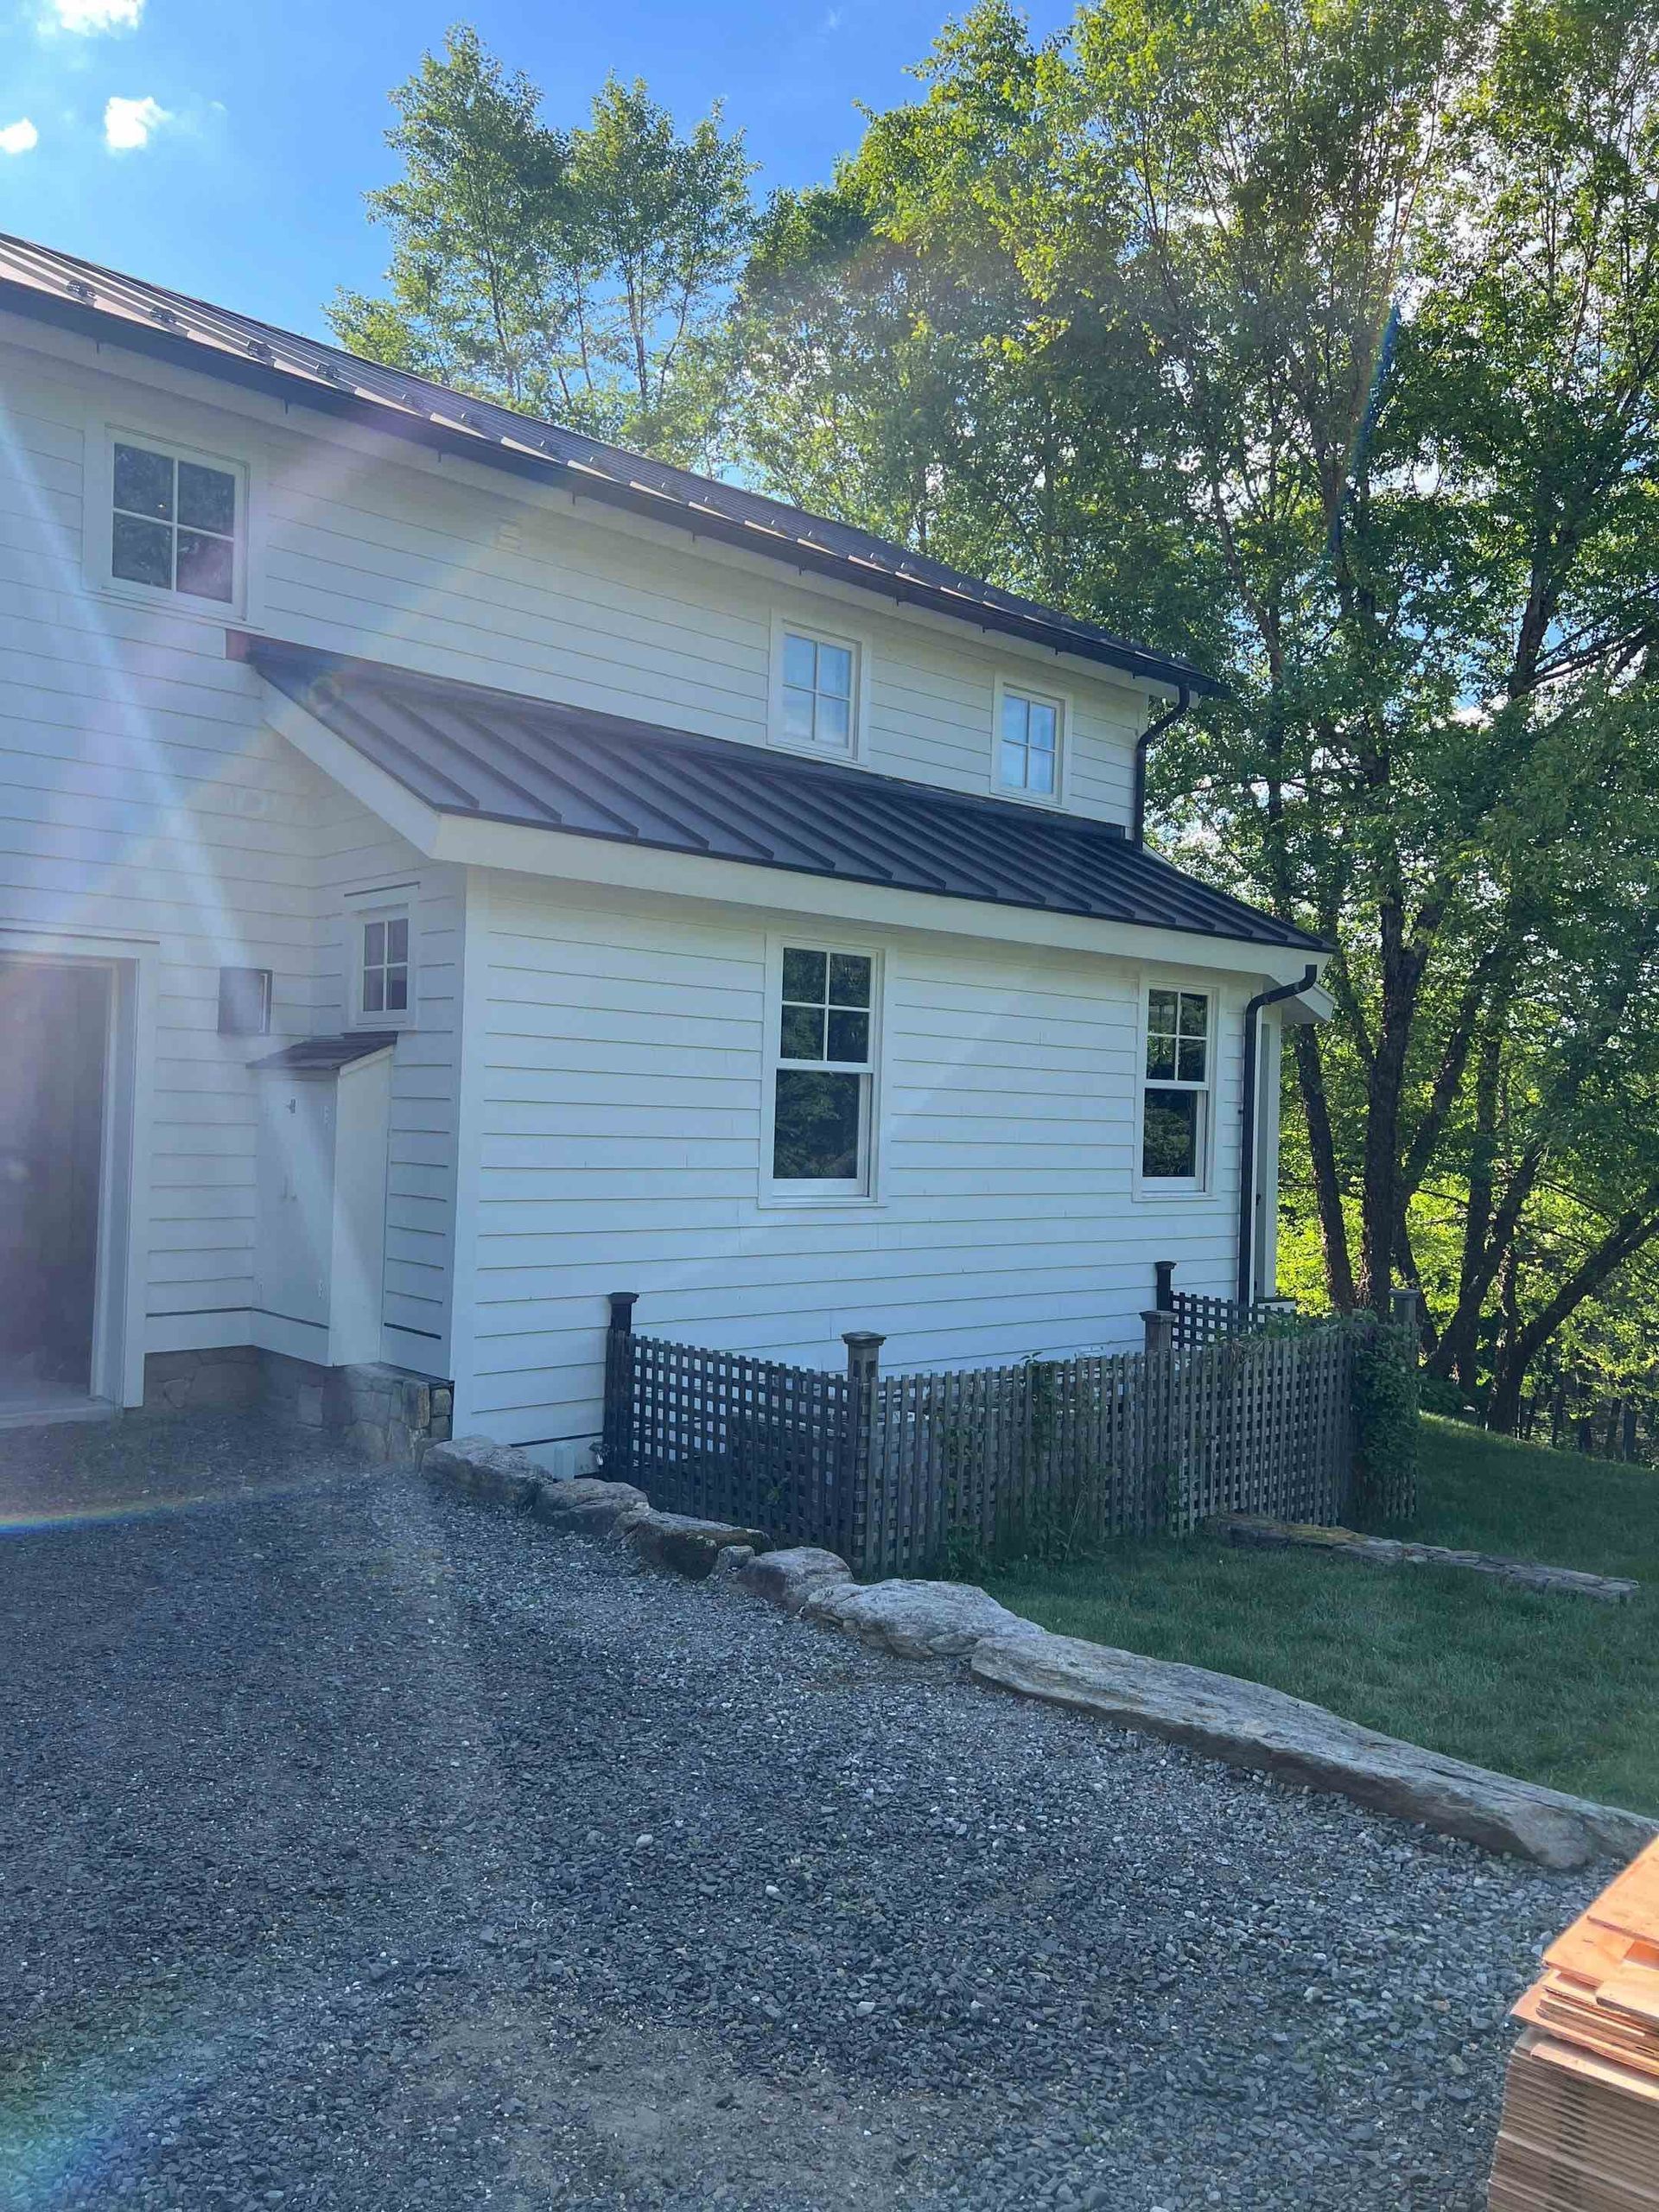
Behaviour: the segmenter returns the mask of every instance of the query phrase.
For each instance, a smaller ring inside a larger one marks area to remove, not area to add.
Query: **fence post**
[[[1421,1325],[1421,1293],[1414,1287],[1394,1287],[1389,1292],[1390,1318],[1395,1324],[1411,1331],[1413,1347],[1413,1364],[1417,1363],[1417,1348]]]
[[[1157,1307],[1145,1311],[1141,1315],[1145,1333],[1145,1351],[1150,1356],[1173,1351],[1174,1341],[1174,1314],[1172,1308]]]
[[[608,1294],[609,1321],[607,1332],[601,1459],[607,1476],[613,1479],[624,1478],[631,1470],[634,1385],[632,1351],[632,1312],[639,1294]]]
[[[1154,1308],[1160,1313],[1173,1313],[1174,1294],[1173,1284],[1173,1275],[1177,1263],[1172,1260],[1154,1261]]]
[[[847,1408],[842,1455],[843,1484],[842,1522],[849,1562],[857,1572],[881,1563],[869,1557],[873,1526],[879,1543],[881,1517],[872,1497],[873,1433],[880,1351],[886,1336],[874,1332],[843,1332],[842,1340],[847,1348]]]

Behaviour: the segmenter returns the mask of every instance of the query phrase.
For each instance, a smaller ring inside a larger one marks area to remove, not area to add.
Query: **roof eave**
[[[293,371],[177,332],[154,328],[0,274],[0,308],[153,359],[448,455],[534,482],[554,480],[573,495],[670,525],[694,537],[704,538],[992,633],[1008,636],[1197,696],[1224,697],[1227,686],[1185,662],[1075,633],[1065,625],[967,597],[874,565],[836,555],[792,537],[769,542],[765,534],[713,512],[576,467],[556,455],[519,449],[338,390]]]

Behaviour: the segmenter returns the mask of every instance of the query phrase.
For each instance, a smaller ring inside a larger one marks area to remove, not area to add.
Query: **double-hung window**
[[[1145,1075],[1141,1102],[1141,1177],[1143,1186],[1157,1191],[1198,1190],[1204,1186],[1208,1154],[1213,1046],[1212,1001],[1206,992],[1154,986],[1146,996]]]
[[[797,1199],[866,1196],[871,1193],[875,1038],[875,960],[870,954],[789,944],[783,949],[778,980],[776,1042],[772,1084],[769,1185],[775,1197]]]
[[[388,910],[360,918],[359,1015],[366,1021],[388,1020],[394,1026],[407,1020],[410,1006],[410,919],[407,911]]]
[[[779,637],[780,665],[776,734],[784,743],[848,757],[856,750],[856,654],[853,643],[785,628]]]
[[[1057,798],[1059,789],[1061,710],[1058,701],[1005,687],[1001,695],[996,779],[1001,789],[1048,799]]]
[[[146,442],[117,437],[112,446],[110,577],[116,584],[143,587],[191,601],[232,607],[238,599],[244,488],[236,470]]]

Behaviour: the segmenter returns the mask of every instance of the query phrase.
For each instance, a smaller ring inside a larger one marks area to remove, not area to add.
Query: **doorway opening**
[[[108,965],[0,954],[0,1419],[48,1411],[92,1397],[99,1287],[99,1229],[113,976]]]

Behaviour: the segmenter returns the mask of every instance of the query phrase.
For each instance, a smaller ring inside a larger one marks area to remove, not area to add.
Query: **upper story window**
[[[409,913],[405,909],[387,909],[359,918],[360,962],[359,974],[358,1014],[369,1022],[385,1020],[392,1026],[407,1020],[412,1002]]]
[[[1212,1003],[1207,992],[1154,987],[1147,994],[1144,1082],[1141,1103],[1141,1176],[1143,1183],[1165,1190],[1200,1189],[1204,1185],[1208,1149],[1212,1066]]]
[[[874,1061],[874,957],[870,954],[791,945],[782,950],[775,1051],[772,1071],[771,1187],[776,1197],[798,1198],[868,1196],[872,1186]]]
[[[231,607],[237,599],[243,495],[238,472],[159,446],[118,437],[112,446],[111,543],[111,577],[115,582],[145,587],[192,601]]]
[[[1062,713],[1059,701],[1006,687],[1001,692],[997,756],[997,781],[1001,789],[1051,799],[1058,796]]]
[[[826,637],[786,626],[779,634],[780,678],[775,719],[775,734],[782,742],[848,757],[855,751],[857,707],[857,648],[851,640]]]

